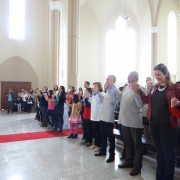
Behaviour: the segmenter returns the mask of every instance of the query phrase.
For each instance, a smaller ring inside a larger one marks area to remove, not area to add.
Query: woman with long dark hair
[[[131,86],[135,94],[139,94],[144,103],[149,104],[148,106],[147,117],[150,121],[150,129],[153,140],[156,148],[157,154],[157,163],[156,176],[156,180],[174,180],[174,169],[175,161],[174,148],[176,140],[177,132],[177,128],[179,127],[179,123],[176,117],[172,115],[170,110],[172,97],[177,97],[175,98],[180,99],[180,86],[172,83],[168,69],[164,64],[158,64],[154,69],[154,74],[156,81],[157,79],[157,84],[152,86],[151,90],[147,96],[143,93],[138,84],[132,84]]]
[[[64,109],[64,105],[66,98],[65,94],[65,90],[64,86],[60,86],[59,88],[59,92],[56,97],[55,102],[55,126],[53,130],[53,131],[58,130],[59,133],[61,133],[63,129],[62,129],[64,121],[63,119]]]

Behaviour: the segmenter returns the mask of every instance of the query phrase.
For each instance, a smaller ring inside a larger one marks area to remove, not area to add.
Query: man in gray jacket
[[[102,102],[101,110],[100,111],[100,126],[101,142],[101,146],[100,151],[94,156],[99,156],[106,155],[107,141],[107,136],[108,138],[110,143],[109,154],[110,152],[109,157],[106,161],[108,163],[114,161],[114,159],[115,153],[114,155],[115,147],[115,137],[113,132],[114,126],[114,111],[116,107],[119,97],[118,89],[115,87],[116,77],[113,75],[109,75],[106,80],[106,92],[105,96],[102,96],[99,92],[99,96]]]
[[[125,161],[122,165],[118,165],[119,168],[133,168],[130,173],[131,176],[137,175],[141,172],[142,164],[142,155],[143,157],[142,150],[142,139],[141,141],[142,135],[143,126],[142,117],[142,112],[141,110],[144,104],[143,103],[141,99],[139,94],[134,94],[133,89],[132,91],[131,85],[138,82],[138,72],[134,71],[130,73],[128,77],[128,81],[129,85],[124,88],[120,98],[121,102],[119,118],[119,122],[118,123],[122,125],[123,136],[124,144],[126,147],[126,154]],[[145,94],[146,93],[146,89],[142,86],[141,88]]]
[[[12,113],[12,102],[15,95],[15,94],[10,87],[9,90],[6,94],[7,100],[7,113],[10,113],[10,109]]]

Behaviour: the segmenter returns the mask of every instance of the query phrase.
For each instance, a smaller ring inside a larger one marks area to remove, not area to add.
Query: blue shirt
[[[12,101],[11,93],[9,93],[8,96],[8,101]]]

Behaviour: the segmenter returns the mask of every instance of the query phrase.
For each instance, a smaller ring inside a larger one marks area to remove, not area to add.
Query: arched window
[[[174,12],[170,12],[168,16],[168,67],[171,74],[176,74],[177,72],[177,20],[175,15]]]
[[[9,38],[17,39],[20,40],[24,40],[25,38],[25,20],[25,0],[9,0]]]
[[[123,17],[119,17],[116,22],[116,26],[115,31],[111,30],[108,31],[106,35],[106,75],[111,74],[115,75],[117,79],[117,82],[127,82],[127,78],[129,73],[134,70],[137,70],[135,69],[136,57],[136,45],[135,47],[136,40],[136,36],[135,31],[131,28],[130,27],[127,31],[126,28],[126,21],[121,18]]]

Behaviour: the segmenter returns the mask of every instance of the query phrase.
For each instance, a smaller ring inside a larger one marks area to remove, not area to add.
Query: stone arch
[[[38,83],[38,80],[37,75],[35,71],[31,65],[24,59],[18,56],[13,56],[13,57],[6,59],[0,66],[0,81],[25,81],[32,82],[32,87],[36,87]]]

